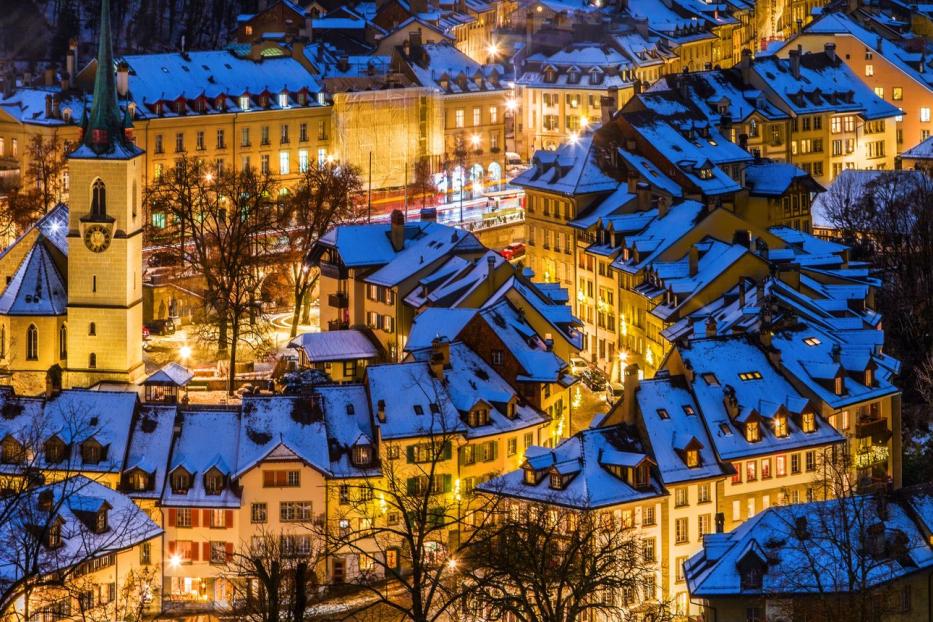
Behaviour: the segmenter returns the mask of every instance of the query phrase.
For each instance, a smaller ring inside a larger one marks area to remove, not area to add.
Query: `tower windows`
[[[91,217],[96,218],[106,218],[106,190],[104,182],[98,177],[94,182],[92,186]]]
[[[134,179],[132,189],[132,210],[131,214],[134,221],[137,217],[138,209],[138,190],[137,183]]]
[[[96,323],[94,322],[90,322],[89,327],[89,333],[88,331],[89,336],[96,336]]]
[[[96,294],[97,287],[96,289],[97,282],[96,275],[92,275],[92,292]]]
[[[26,342],[26,356],[27,360],[38,360],[38,332],[35,325],[31,324],[27,329]]]
[[[67,359],[67,329],[64,323],[59,330],[59,343],[60,359]]]
[[[98,366],[97,365],[96,353],[90,353],[89,355],[89,359],[88,366],[90,369],[94,369]]]
[[[0,359],[6,358],[5,345],[6,347],[5,330],[5,326],[0,326]]]

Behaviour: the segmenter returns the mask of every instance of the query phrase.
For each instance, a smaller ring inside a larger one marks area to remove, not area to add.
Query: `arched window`
[[[63,324],[59,330],[59,341],[60,359],[67,359],[67,330],[66,325]]]
[[[88,364],[90,369],[95,369],[97,364],[96,355],[95,353],[90,353],[89,356],[89,362]]]
[[[106,190],[104,182],[98,177],[94,182],[92,186],[91,217],[96,218],[102,218],[106,217]]]
[[[38,332],[36,326],[31,324],[27,329],[26,342],[26,356],[27,360],[38,360]]]
[[[134,179],[132,190],[132,217],[135,221],[138,211],[137,207],[137,203],[138,197],[137,199],[138,192],[137,183]]]
[[[89,336],[96,336],[96,323],[94,322],[90,322],[89,327]]]

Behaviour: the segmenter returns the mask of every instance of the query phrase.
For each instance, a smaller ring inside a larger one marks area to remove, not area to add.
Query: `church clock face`
[[[110,231],[107,227],[100,225],[91,225],[86,228],[84,234],[84,241],[87,248],[93,252],[98,253],[105,251],[109,246],[111,239]]]

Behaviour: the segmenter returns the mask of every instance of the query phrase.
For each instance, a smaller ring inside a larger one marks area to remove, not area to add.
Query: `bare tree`
[[[291,197],[289,204],[291,221],[287,235],[289,251],[290,279],[293,285],[295,308],[292,319],[291,336],[296,336],[302,312],[307,309],[308,297],[319,277],[319,270],[311,268],[305,260],[312,247],[323,235],[336,226],[359,219],[363,212],[357,200],[362,188],[358,169],[352,165],[329,163],[323,164],[305,169]]]
[[[301,525],[294,532],[275,534],[262,529],[228,559],[225,574],[233,587],[238,619],[256,622],[302,622],[305,618],[305,610],[317,593],[320,581],[316,571],[321,562],[321,548],[310,526]]]
[[[66,154],[71,151],[70,143],[61,140],[55,131],[47,141],[40,134],[32,137],[26,147],[26,158],[28,162],[25,173],[24,185],[30,192],[34,191],[38,202],[37,206],[42,213],[46,213],[53,207],[63,201],[64,185],[64,172],[67,166]]]
[[[185,157],[177,163],[173,171],[155,182],[148,192],[149,201],[171,215],[176,227],[184,233],[174,250],[181,255],[184,267],[203,281],[205,298],[212,309],[219,354],[228,356],[228,393],[234,392],[238,347],[248,339],[262,334],[258,294],[266,272],[265,265],[274,262],[279,251],[279,236],[283,226],[284,214],[274,203],[280,189],[270,173],[261,174],[252,169],[240,172],[210,170]]]
[[[768,583],[763,584],[763,592],[777,598],[793,596],[793,616],[821,622],[867,622],[879,619],[900,609],[899,595],[889,585],[914,545],[899,527],[896,521],[890,522],[891,496],[886,487],[879,488],[872,494],[859,494],[852,480],[853,473],[848,454],[823,461],[821,484],[827,500],[772,509],[775,525],[763,547],[769,557],[767,570]]]
[[[621,620],[630,607],[656,620],[662,620],[667,609],[652,598],[640,603],[635,603],[635,595],[644,590],[654,595],[657,563],[642,556],[642,542],[636,530],[624,525],[609,512],[572,508],[546,503],[513,503],[499,514],[486,537],[480,538],[482,545],[471,550],[474,589],[472,595],[475,606],[487,609],[486,615],[503,616],[522,622],[571,622],[594,619]]]
[[[413,172],[413,177],[410,190],[415,197],[420,199],[422,209],[434,205],[437,188],[432,173],[430,161],[426,156],[416,161]]]
[[[444,423],[442,397],[436,396],[428,401],[441,406],[425,417],[423,441],[396,455],[400,447],[385,450],[380,476],[346,483],[339,488],[339,497],[331,503],[339,509],[336,518],[325,526],[321,536],[327,544],[328,554],[336,558],[356,559],[359,572],[347,578],[374,596],[374,613],[394,612],[395,619],[416,622],[437,622],[456,612],[470,589],[465,580],[463,560],[471,558],[469,553],[488,532],[485,528],[497,505],[496,498],[471,494],[457,488],[452,462],[461,437]]]

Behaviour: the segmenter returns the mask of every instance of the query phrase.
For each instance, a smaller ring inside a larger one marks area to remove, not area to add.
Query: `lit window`
[[[875,87],[874,90],[875,95],[883,99],[884,97],[884,88],[882,87]]]
[[[865,67],[865,75],[866,77],[870,77],[874,75],[873,65],[871,64],[866,64]]]
[[[279,164],[280,174],[284,175],[289,174],[290,170],[290,154],[286,151],[282,151],[279,155]]]
[[[901,101],[903,98],[903,91],[902,87],[892,87],[892,99],[895,101]]]
[[[279,93],[278,100],[278,104],[280,108],[289,108],[289,97],[287,92]]]
[[[760,432],[759,425],[757,421],[747,422],[745,425],[745,437],[748,442],[758,442],[760,439]]]
[[[816,337],[808,337],[803,340],[803,341],[806,345],[811,346],[816,346],[821,344],[821,340]]]
[[[757,371],[751,371],[747,372],[743,372],[738,374],[740,379],[744,381],[762,379],[762,374]]]
[[[703,378],[707,385],[714,386],[719,386],[719,381],[715,374],[710,372],[702,374],[702,378]]]
[[[787,428],[787,423],[786,418],[782,415],[778,415],[773,419],[774,427],[774,435],[777,437],[786,437],[788,433]]]
[[[815,431],[815,414],[811,412],[803,413],[801,421],[802,423],[801,427],[804,433],[811,433]]]
[[[669,414],[667,410],[662,408],[658,409],[657,408],[657,413],[660,419],[669,419]]]
[[[244,95],[239,97],[239,106],[241,110],[246,111],[250,110],[250,99],[248,95]]]
[[[931,109],[928,107],[921,107],[920,112],[920,122],[929,122],[931,118]]]

